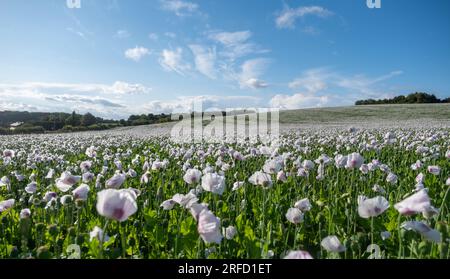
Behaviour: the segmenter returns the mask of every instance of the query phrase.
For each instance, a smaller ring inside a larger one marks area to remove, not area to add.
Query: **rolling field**
[[[73,258],[94,259],[137,258],[144,259],[167,258],[210,258],[337,258],[346,259],[391,258],[449,259],[450,185],[450,105],[400,105],[313,109],[280,112],[282,135],[267,142],[207,143],[182,144],[168,137],[174,123],[146,126],[119,128],[110,131],[57,134],[0,136],[0,258]]]

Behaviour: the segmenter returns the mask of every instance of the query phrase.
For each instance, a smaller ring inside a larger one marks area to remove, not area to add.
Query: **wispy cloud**
[[[324,18],[333,15],[333,13],[325,8],[318,6],[306,6],[295,8],[291,8],[287,6],[278,14],[275,20],[276,26],[279,28],[293,28],[297,19],[310,15],[319,17]]]
[[[194,56],[196,70],[206,76],[212,79],[216,79],[216,69],[215,65],[216,59],[216,52],[215,48],[210,48],[200,45],[189,45],[189,47],[192,52]]]
[[[191,15],[198,10],[199,6],[195,3],[187,1],[175,0],[160,0],[161,4],[161,7],[165,10],[173,12],[178,16],[186,16]]]
[[[186,71],[190,70],[191,66],[183,60],[183,52],[182,48],[179,47],[174,50],[164,49],[161,53],[159,60],[160,65],[167,71],[173,71],[181,75],[185,75]]]
[[[250,54],[259,54],[268,52],[268,50],[260,48],[257,44],[249,41],[252,35],[252,33],[248,30],[242,30],[244,31],[228,32],[214,32],[209,34],[208,38],[215,42],[220,44],[223,48],[219,54],[224,57],[232,61]]]
[[[302,91],[293,95],[283,94],[275,95],[268,103],[273,107],[277,107],[283,109],[294,109],[316,107],[321,107],[331,105],[352,105],[357,99],[366,98],[378,98],[386,96],[388,91],[381,83],[403,73],[402,71],[393,71],[384,75],[373,77],[368,77],[365,75],[344,75],[335,71],[332,71],[328,68],[317,68],[304,71],[301,76],[295,79],[288,84],[290,89]]]
[[[144,47],[136,46],[135,48],[127,49],[125,52],[125,57],[129,59],[133,60],[137,62],[141,60],[143,57],[150,54],[150,50]]]
[[[74,29],[69,27],[70,28],[66,28],[66,30],[86,40],[87,39],[85,34],[83,32],[75,30]]]

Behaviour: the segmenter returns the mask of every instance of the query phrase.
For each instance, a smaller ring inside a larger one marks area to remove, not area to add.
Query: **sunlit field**
[[[169,138],[171,124],[118,129],[109,131],[67,134],[0,136],[0,258],[61,258],[212,259],[327,258],[356,259],[378,258],[399,259],[417,258],[450,259],[449,240],[450,135],[449,116],[411,119],[382,121],[384,114],[380,108],[380,119],[351,118],[340,121],[312,121],[303,123],[282,117],[282,136],[269,144],[231,143],[178,144]]]

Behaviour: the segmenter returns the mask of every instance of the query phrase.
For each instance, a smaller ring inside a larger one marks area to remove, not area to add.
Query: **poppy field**
[[[125,258],[130,259],[277,259],[281,258],[316,259],[449,259],[450,185],[450,129],[444,125],[412,127],[399,125],[395,127],[317,127],[309,129],[283,129],[281,136],[268,143],[176,143],[162,130],[135,128],[130,130],[61,134],[0,136],[0,258],[109,259]]]

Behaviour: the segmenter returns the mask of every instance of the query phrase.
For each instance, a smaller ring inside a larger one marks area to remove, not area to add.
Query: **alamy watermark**
[[[367,0],[367,2],[366,3],[368,8],[373,9],[375,8],[380,9],[381,7],[381,0]]]
[[[176,142],[183,143],[221,143],[225,142],[230,143],[243,142],[268,144],[279,138],[280,131],[279,128],[279,109],[271,108],[226,109],[225,111],[207,112],[203,112],[202,101],[195,101],[192,105],[191,113],[172,113],[171,120],[178,121],[171,130],[171,139]]]

